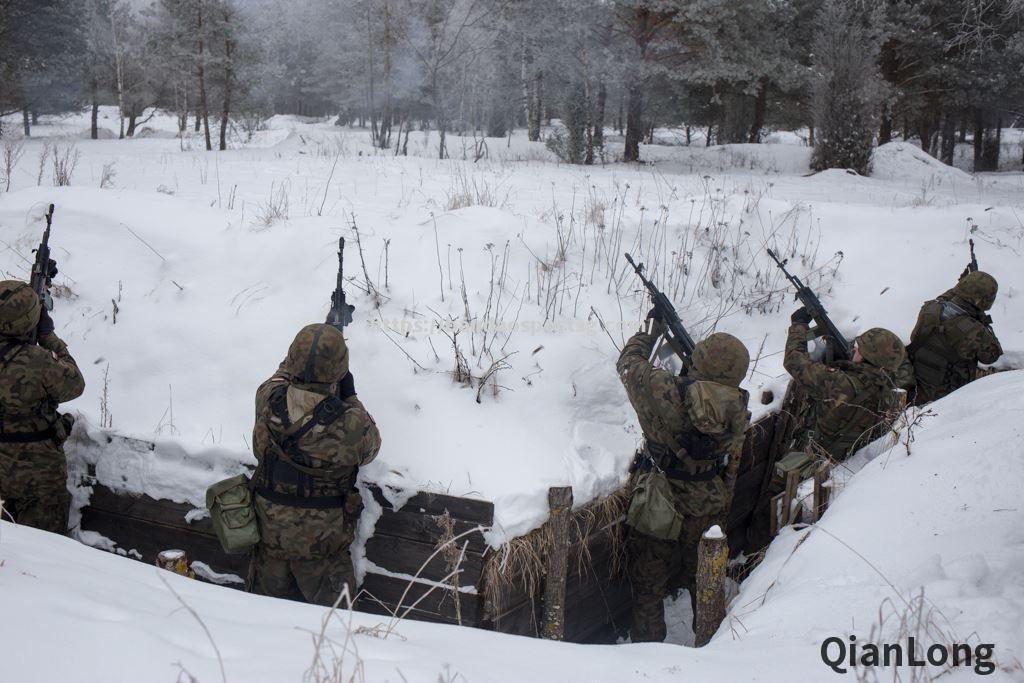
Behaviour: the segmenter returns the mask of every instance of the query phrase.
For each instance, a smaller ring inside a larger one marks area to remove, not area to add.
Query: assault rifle
[[[45,215],[46,225],[42,239],[35,252],[36,256],[31,271],[29,285],[39,298],[42,305],[46,311],[51,311],[53,307],[53,302],[50,292],[51,281],[58,273],[55,260],[51,258],[49,243],[54,206],[50,204]],[[30,336],[31,342],[35,342],[39,332],[34,329]]]
[[[970,273],[979,271],[979,266],[976,258],[973,239],[969,239],[969,246],[971,259],[959,278],[962,279]]]
[[[820,300],[813,291],[798,278],[787,271],[786,266],[788,259],[781,260],[772,249],[766,251],[796,290],[796,297],[807,310],[816,324],[816,328],[812,328],[813,337],[825,336],[826,345],[826,358],[828,362],[844,360],[852,360],[853,354],[851,346],[829,317],[827,312]]]
[[[343,253],[345,242],[343,236],[339,240],[338,255],[338,268],[336,286],[331,297],[331,308],[328,314],[326,322],[341,331],[353,320],[352,314],[355,306],[347,303],[345,293],[343,289],[344,282],[343,277]]]
[[[643,274],[644,264],[636,264],[629,253],[625,253],[626,259],[650,294],[654,308],[668,330],[663,334],[665,341],[684,363],[688,363],[694,351],[695,343],[684,327],[674,307],[666,295],[662,292],[649,280]]]

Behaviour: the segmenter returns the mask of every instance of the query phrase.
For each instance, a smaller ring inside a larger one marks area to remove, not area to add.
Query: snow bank
[[[853,634],[865,642],[896,642],[916,633],[920,642],[995,643],[996,658],[1007,680],[1021,680],[1024,651],[1024,536],[1020,524],[1020,491],[1024,476],[1024,372],[1015,371],[984,378],[931,405],[912,432],[907,454],[907,429],[890,449],[876,443],[867,448],[878,456],[848,481],[837,500],[818,525],[799,531],[787,530],[772,545],[764,561],[745,583],[719,636],[731,627],[742,630],[741,641],[757,640],[783,630],[808,649],[820,643],[824,633],[845,638]],[[900,631],[900,618],[909,617],[909,633]],[[923,611],[920,620],[909,613],[920,605]],[[910,423],[920,413],[910,410]],[[727,647],[724,637],[715,646]],[[968,671],[954,680],[969,678]]]
[[[877,457],[851,478],[821,522],[812,528],[784,531],[731,604],[727,619],[711,644],[700,650],[663,645],[582,646],[507,636],[471,629],[403,621],[384,639],[387,621],[372,615],[344,615],[328,624],[326,635],[335,644],[349,643],[345,671],[360,666],[359,681],[468,681],[581,680],[602,682],[699,680],[787,682],[831,680],[836,677],[820,657],[825,638],[907,644],[895,618],[924,595],[921,624],[908,617],[920,644],[994,644],[992,681],[1020,681],[1024,656],[1024,533],[1019,522],[1020,489],[1024,476],[1024,372],[1009,372],[983,379],[936,403],[915,430],[910,456],[902,444],[888,450],[874,444]],[[9,656],[0,657],[0,680],[100,682],[175,679],[179,664],[202,681],[220,681],[220,669],[205,627],[222,658],[227,681],[299,681],[313,659],[312,635],[320,632],[324,609],[255,596],[192,581],[48,534],[4,522],[0,524],[0,600],[7,618],[0,620],[0,642]],[[974,680],[974,671],[961,667],[942,680]],[[910,680],[911,670],[904,666],[900,680]],[[876,630],[880,614],[890,617]]]
[[[875,149],[873,153],[871,175],[876,178],[888,180],[896,179],[905,180],[916,180],[929,183],[970,183],[974,181],[970,175],[956,168],[948,166],[922,150],[918,145],[907,142],[890,142]]]

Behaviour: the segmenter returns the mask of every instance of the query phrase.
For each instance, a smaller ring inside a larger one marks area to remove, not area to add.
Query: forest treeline
[[[611,159],[605,145],[606,130],[620,134],[615,157],[636,162],[657,127],[672,126],[705,144],[760,142],[768,129],[806,129],[815,169],[837,167],[867,172],[872,146],[896,139],[912,139],[937,158],[952,164],[956,143],[973,142],[974,170],[995,170],[999,165],[1001,130],[1024,120],[1024,0],[0,0],[0,115],[21,114],[25,136],[38,115],[92,108],[92,137],[99,135],[98,106],[117,105],[119,136],[134,136],[156,108],[177,113],[182,133],[190,127],[201,134],[207,149],[225,149],[232,134],[250,135],[272,114],[335,116],[339,125],[366,126],[375,145],[404,154],[410,130],[438,130],[436,154],[447,156],[446,133],[470,134],[482,141],[525,128],[531,141],[543,138],[566,161],[585,164]]]

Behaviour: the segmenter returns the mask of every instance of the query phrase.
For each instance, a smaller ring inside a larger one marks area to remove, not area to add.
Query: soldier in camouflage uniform
[[[6,513],[19,523],[61,534],[67,531],[70,497],[67,487],[67,466],[62,446],[70,431],[74,418],[57,413],[57,404],[79,397],[84,392],[84,379],[66,345],[54,332],[54,326],[35,292],[24,281],[0,281],[0,498]],[[33,331],[37,332],[37,345],[30,342]]]
[[[249,591],[329,606],[334,605],[346,583],[354,599],[356,586],[349,548],[363,504],[355,488],[358,467],[375,459],[381,443],[377,426],[355,394],[353,379],[348,367],[348,350],[342,333],[329,324],[308,325],[298,333],[277,373],[258,388],[253,445],[259,464],[253,477],[254,499],[261,539],[254,552],[249,573]]]
[[[926,302],[921,310],[908,347],[908,353],[913,363],[917,382],[915,402],[920,405],[940,398],[969,382],[975,378],[978,363],[994,363],[1002,354],[1002,348],[991,327],[992,321],[986,312],[992,307],[998,290],[997,281],[990,275],[980,270],[965,275],[954,288],[944,293],[935,300]]]
[[[803,307],[792,315],[783,365],[808,398],[808,413],[796,431],[794,450],[807,451],[812,442],[840,462],[858,448],[869,442],[877,427],[892,419],[895,406],[895,375],[905,360],[905,348],[897,336],[888,330],[874,328],[857,337],[853,360],[827,364],[813,361],[806,350],[811,315]]]
[[[714,524],[724,525],[731,499],[745,433],[750,417],[747,392],[739,388],[749,364],[749,352],[736,337],[718,332],[697,344],[686,376],[679,376],[655,367],[648,360],[663,327],[653,316],[650,331],[637,333],[629,341],[618,358],[617,368],[646,439],[642,451],[638,454],[637,469],[646,472],[636,477],[629,515],[629,573],[634,594],[632,641],[663,641],[666,635],[663,604],[671,577],[678,573],[694,601],[698,543],[704,531]],[[650,522],[658,501],[638,493],[642,476],[662,475],[663,502],[677,523],[659,530]]]

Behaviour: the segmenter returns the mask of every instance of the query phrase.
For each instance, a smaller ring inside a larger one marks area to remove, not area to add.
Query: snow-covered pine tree
[[[814,119],[817,137],[811,168],[818,171],[832,168],[851,169],[863,175],[868,174],[883,94],[878,61],[884,35],[883,4],[874,0],[826,0],[816,18],[817,32],[813,45],[814,78],[812,83]]]

